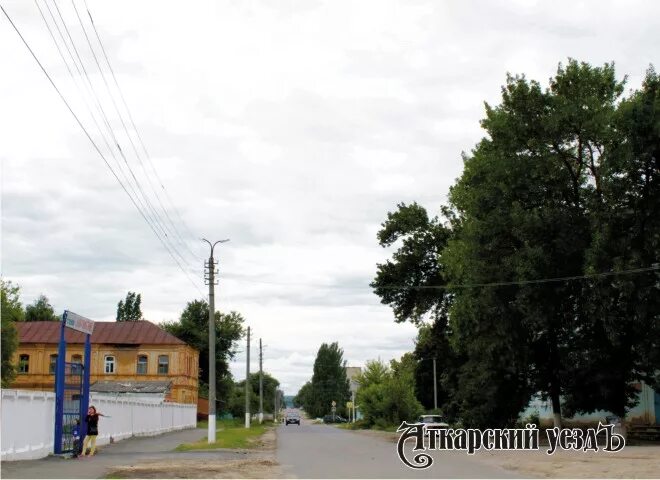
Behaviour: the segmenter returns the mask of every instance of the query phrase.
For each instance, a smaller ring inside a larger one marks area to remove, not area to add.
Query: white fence
[[[52,392],[21,390],[3,390],[1,410],[1,440],[0,451],[2,460],[20,460],[42,458],[53,452],[55,396]],[[99,435],[97,439],[97,445],[109,444],[111,436],[116,441],[133,436],[149,436],[171,431],[196,427],[197,406],[193,404],[164,403],[158,400],[132,397],[125,398],[92,393],[89,405],[94,405],[98,411],[110,417],[99,419]]]

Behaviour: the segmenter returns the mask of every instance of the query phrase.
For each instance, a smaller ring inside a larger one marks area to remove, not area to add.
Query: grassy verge
[[[218,420],[216,424],[216,442],[209,444],[206,436],[197,442],[180,444],[174,451],[184,452],[194,450],[205,450],[223,448],[252,448],[257,445],[257,441],[266,431],[268,427],[264,424],[252,424],[250,428],[246,429],[241,419],[235,419],[231,420]],[[205,421],[197,423],[198,428],[208,428],[208,423]]]

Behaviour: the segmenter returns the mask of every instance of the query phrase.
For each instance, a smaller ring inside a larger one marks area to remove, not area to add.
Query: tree
[[[35,321],[59,321],[60,319],[55,313],[53,308],[50,303],[48,298],[42,294],[31,305],[27,305],[25,309],[25,314],[24,321],[28,322]]]
[[[456,358],[456,354],[449,341],[450,333],[445,319],[436,319],[433,323],[421,325],[419,329],[413,353],[416,361],[415,368],[415,392],[417,398],[426,410],[432,410],[434,406],[434,389],[433,360],[436,359],[436,374],[438,406],[448,418],[455,419],[457,412],[452,403],[452,392],[456,391],[456,379],[457,369],[461,362]]]
[[[337,414],[345,416],[346,404],[350,397],[350,388],[345,368],[346,364],[343,358],[343,350],[335,342],[330,344],[323,343],[319,349],[314,364],[314,371],[311,381],[311,393],[309,397],[309,404],[305,405],[305,412],[314,417],[321,417],[330,413],[332,402],[336,402]]]
[[[293,403],[294,407],[298,408],[302,408],[304,409],[311,404],[311,400],[312,386],[311,381],[308,381],[302,386],[295,397],[294,396]]]
[[[275,396],[279,387],[280,382],[269,374],[265,372],[263,374],[263,401],[264,413],[272,413],[275,405]],[[229,411],[234,417],[243,418],[245,414],[245,380],[236,383],[233,390],[229,407]],[[255,414],[259,412],[259,373],[250,374],[250,410],[251,414]]]
[[[116,321],[120,322],[125,321],[138,321],[143,319],[143,315],[141,309],[141,294],[137,294],[129,291],[126,296],[125,301],[120,300],[117,307]]]
[[[617,133],[602,164],[598,208],[594,208],[592,242],[587,255],[587,272],[592,273],[606,271],[613,272],[657,266],[660,256],[660,165],[660,77],[649,67],[642,89],[621,102],[614,117],[613,125]],[[660,361],[660,270],[632,275],[596,278],[583,286],[589,321],[583,331],[589,335],[581,335],[581,341],[571,359],[576,366],[566,395],[565,404],[569,412],[588,412],[603,408],[622,417],[638,400],[632,383],[641,380],[657,387]]]
[[[660,229],[658,223],[658,76],[650,69],[642,90],[621,101],[625,83],[616,79],[613,64],[596,67],[570,60],[566,66],[560,65],[547,90],[522,76],[508,77],[499,106],[486,105],[486,117],[481,123],[487,134],[464,159],[464,171],[450,191],[449,206],[441,210],[449,223],[442,235],[429,242],[435,225],[420,208],[406,207],[388,217],[378,238],[382,246],[391,231],[405,240],[388,264],[380,267],[373,286],[383,302],[392,306],[397,321],[419,323],[420,315],[430,311],[435,335],[419,344],[427,352],[449,348],[453,366],[442,374],[448,395],[443,401],[466,425],[510,425],[534,391],[551,400],[557,426],[561,423],[562,397],[569,412],[607,409],[622,414],[636,399],[630,383],[641,380],[653,382],[660,363],[658,272]]]
[[[215,315],[216,327],[216,392],[218,404],[218,411],[225,411],[229,408],[230,396],[234,384],[229,367],[230,360],[234,358],[237,350],[237,343],[244,335],[243,323],[244,319],[240,314],[234,311],[226,314],[217,311]],[[208,385],[209,371],[209,351],[208,346],[209,328],[209,304],[204,300],[197,300],[188,303],[181,315],[178,322],[167,322],[162,324],[162,328],[199,351],[200,388],[204,384]]]
[[[414,380],[416,361],[411,354],[405,354],[400,361],[392,360],[389,368],[383,363],[379,361],[373,361],[367,362],[364,371],[357,379],[360,386],[358,390],[356,400],[367,424],[382,427],[398,425],[403,421],[413,421],[423,412],[423,408],[415,396],[415,380]]]
[[[449,299],[445,296],[443,290],[436,290],[431,287],[444,285],[443,267],[439,261],[439,254],[446,245],[451,233],[450,229],[442,225],[437,217],[429,219],[426,210],[416,203],[409,205],[400,203],[396,212],[387,214],[387,220],[377,234],[379,243],[383,248],[391,246],[401,239],[401,245],[387,262],[377,266],[377,274],[371,285],[375,294],[381,298],[381,303],[391,306],[397,322],[410,321],[419,325],[427,315],[433,320],[440,317],[445,318]]]
[[[24,315],[21,303],[19,298],[20,288],[11,282],[0,279],[1,317],[1,382],[3,388],[7,388],[11,383],[15,377],[15,367],[12,363],[12,358],[18,346],[18,335],[15,323],[23,320]]]

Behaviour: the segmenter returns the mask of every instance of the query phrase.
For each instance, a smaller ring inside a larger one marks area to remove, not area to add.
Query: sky
[[[322,342],[338,341],[349,366],[363,366],[369,359],[391,360],[414,348],[415,326],[395,323],[392,312],[369,288],[378,264],[387,261],[396,247],[382,249],[375,238],[381,224],[400,202],[419,202],[434,216],[446,202],[448,190],[462,170],[461,152],[469,152],[483,136],[484,102],[497,105],[507,73],[523,74],[546,85],[560,63],[572,58],[598,65],[614,61],[620,79],[627,75],[629,88],[638,88],[649,64],[658,62],[660,3],[644,1],[388,1],[168,1],[0,0],[2,5],[99,150],[90,141],[5,16],[0,14],[0,78],[1,246],[3,278],[19,284],[24,305],[45,293],[58,313],[68,309],[98,321],[114,321],[117,303],[129,291],[141,292],[144,317],[154,323],[176,320],[188,302],[208,294],[202,275],[210,248],[199,239],[231,239],[215,249],[219,272],[216,308],[241,313],[253,332],[251,371],[257,371],[258,338],[264,342],[264,369],[279,379],[286,394],[293,394],[311,377],[314,358]],[[243,341],[231,369],[237,381],[245,377],[245,345]],[[87,14],[88,6],[120,89],[115,84]]]

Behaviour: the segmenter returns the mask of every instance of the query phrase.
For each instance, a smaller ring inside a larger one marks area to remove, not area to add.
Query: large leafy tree
[[[434,312],[427,305],[445,307],[450,322],[437,323],[445,314],[435,315],[435,335],[420,338],[418,348],[425,356],[448,343],[455,366],[442,374],[450,387],[446,402],[467,424],[492,426],[512,422],[532,392],[540,392],[552,401],[556,425],[561,422],[562,396],[569,412],[607,409],[621,414],[636,399],[630,383],[641,379],[652,383],[660,362],[658,351],[658,207],[658,76],[650,69],[642,90],[621,101],[624,83],[616,80],[613,64],[595,67],[572,60],[560,67],[547,90],[522,76],[508,77],[499,106],[486,105],[486,117],[482,123],[487,135],[464,160],[464,172],[450,191],[450,206],[443,211],[451,223],[446,238],[424,245],[412,225],[421,225],[423,233],[431,231],[424,214],[388,215],[383,234],[393,219],[410,233],[386,267],[380,266],[373,287],[384,303],[391,304],[397,321],[410,320],[419,324],[420,312]],[[386,292],[383,272],[405,272],[397,281],[399,294]],[[442,289],[428,288],[423,282],[439,270],[446,287]],[[409,292],[429,290],[429,299]],[[435,266],[426,259],[436,258]]]
[[[350,397],[349,382],[345,372],[346,363],[343,357],[343,351],[336,342],[329,344],[323,343],[319,349],[315,361],[313,375],[311,381],[311,393],[309,397],[309,404],[304,406],[308,414],[314,417],[320,417],[330,413],[332,402],[336,402],[337,413],[345,416],[346,404]]]
[[[592,243],[587,256],[587,273],[616,272],[657,267],[660,260],[660,126],[660,79],[652,68],[647,73],[642,89],[620,103],[612,123],[617,134],[612,140],[601,166],[599,202],[594,206]],[[658,385],[657,373],[660,366],[660,269],[632,275],[613,275],[594,279],[584,285],[585,307],[589,316],[582,335],[571,359],[576,366],[566,396],[567,410],[582,412],[605,409],[622,416],[637,400],[633,382],[643,380],[653,385]]]
[[[229,407],[229,403],[233,385],[233,380],[229,367],[230,360],[234,358],[237,351],[238,342],[244,335],[244,319],[241,314],[234,311],[227,314],[216,311],[215,317],[216,339],[216,389],[219,411],[226,411]],[[199,358],[200,386],[208,388],[209,368],[209,351],[208,347],[209,325],[209,304],[204,300],[196,300],[188,303],[181,315],[178,322],[167,322],[161,325],[167,331],[195,348],[199,351]]]
[[[129,291],[126,296],[125,300],[119,300],[117,307],[116,321],[120,322],[123,321],[138,321],[143,319],[143,315],[141,309],[141,294],[137,294],[134,292]]]
[[[37,321],[58,321],[60,318],[56,315],[52,306],[48,298],[44,295],[40,295],[32,304],[26,306],[24,319],[26,322]]]
[[[10,281],[0,279],[1,321],[1,379],[2,387],[7,388],[15,377],[15,367],[12,363],[12,357],[18,347],[18,335],[15,323],[23,320],[24,314],[19,296],[20,290],[19,286],[14,284]]]

